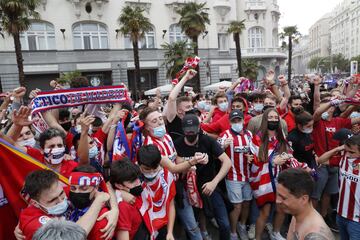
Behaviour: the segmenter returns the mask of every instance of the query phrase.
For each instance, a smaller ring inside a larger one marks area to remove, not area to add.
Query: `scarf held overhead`
[[[57,108],[72,107],[81,105],[86,104],[103,104],[108,103],[129,102],[129,99],[126,87],[123,84],[118,86],[111,86],[95,87],[72,89],[65,89],[52,91],[42,92],[38,93],[37,97],[31,101],[32,114],[39,112]]]

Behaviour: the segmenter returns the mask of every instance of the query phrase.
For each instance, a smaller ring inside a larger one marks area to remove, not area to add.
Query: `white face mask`
[[[313,128],[303,128],[302,132],[306,134],[309,134],[313,132]]]
[[[35,146],[36,142],[35,138],[29,138],[31,139],[22,140],[24,141],[19,141],[18,144],[23,147],[31,147],[33,148]]]
[[[63,161],[65,153],[65,148],[63,147],[61,148],[55,148],[49,149],[51,148],[45,148],[44,151],[44,156],[45,160],[51,164],[55,165],[59,164]]]
[[[228,102],[223,102],[219,104],[218,105],[219,109],[223,112],[227,111],[228,107]]]
[[[254,106],[254,110],[257,112],[262,112],[262,111],[264,107],[265,106],[261,103],[255,103]]]
[[[89,158],[92,159],[96,158],[98,154],[98,149],[96,145],[95,145],[89,149]]]
[[[233,130],[238,133],[240,133],[243,129],[243,123],[232,123],[231,126],[232,130]]]
[[[328,120],[329,116],[329,113],[328,112],[324,112],[323,114],[322,112],[321,118],[324,120]]]

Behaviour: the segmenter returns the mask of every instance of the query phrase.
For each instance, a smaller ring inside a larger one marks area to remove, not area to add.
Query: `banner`
[[[194,57],[188,57],[185,61],[185,63],[182,69],[176,74],[176,78],[172,80],[172,84],[175,85],[179,82],[179,78],[184,74],[187,73],[185,72],[191,68],[195,69],[199,63],[200,61],[200,57],[196,56]]]
[[[3,188],[4,196],[13,209],[17,216],[19,216],[21,209],[26,208],[27,204],[22,195],[20,194],[23,187],[26,176],[32,171],[44,169],[51,170],[51,169],[21,151],[0,138],[0,184]],[[65,177],[57,173],[59,175],[59,179],[65,184],[68,185],[68,179]]]
[[[89,87],[87,88],[65,89],[43,92],[38,93],[37,97],[32,100],[31,103],[32,114],[52,109],[77,106],[85,104],[97,104],[116,103],[120,102],[129,101],[128,93],[126,88],[123,84],[118,86]]]

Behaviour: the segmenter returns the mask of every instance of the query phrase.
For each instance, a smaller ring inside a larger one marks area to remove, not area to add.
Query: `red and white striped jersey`
[[[360,222],[360,159],[351,159],[343,155],[339,163],[335,163],[330,160],[330,165],[339,165],[339,182],[340,186],[338,206],[337,210],[339,215],[345,218],[356,222]]]
[[[250,149],[250,145],[252,141],[252,135],[248,130],[243,134],[236,134],[230,130],[225,131],[219,139],[219,143],[223,146],[226,139],[233,138],[233,143],[228,146],[225,150],[226,154],[231,158],[232,165],[227,175],[228,180],[236,181],[240,181],[244,182],[249,180],[249,167],[248,160],[245,154],[251,153]]]
[[[153,144],[158,148],[160,152],[163,157],[168,157],[174,164],[175,162],[177,154],[176,151],[174,144],[170,135],[167,134],[166,133],[162,139],[150,136],[149,135],[145,137],[144,144],[142,145],[148,145]]]
[[[175,182],[172,174],[166,169],[162,169],[159,173],[156,180],[153,183],[143,182],[142,186],[144,190],[141,195],[141,198],[136,199],[141,201],[136,201],[135,204],[143,217],[145,223],[150,230],[150,234],[156,238],[156,232],[163,227],[168,224],[168,215],[169,211],[170,203],[174,198],[176,194]]]
[[[307,168],[307,164],[299,162],[294,158],[287,160],[284,164],[280,166],[274,164],[273,160],[277,153],[275,153],[271,163],[272,165],[272,171],[270,175],[269,167],[269,160],[265,162],[260,162],[258,157],[259,153],[258,153],[260,145],[260,140],[256,135],[250,145],[250,149],[254,155],[254,160],[251,166],[250,179],[249,179],[252,190],[258,206],[262,206],[266,203],[272,203],[276,201],[275,189],[273,188],[271,174],[273,177],[274,186],[278,175],[282,170],[289,168]],[[268,158],[276,148],[278,144],[278,140],[276,138],[272,138],[269,142],[268,147]],[[289,149],[289,154],[292,151]]]

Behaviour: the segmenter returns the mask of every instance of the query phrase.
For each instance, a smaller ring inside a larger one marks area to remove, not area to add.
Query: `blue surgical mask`
[[[360,113],[358,112],[352,112],[349,117],[352,118],[356,118],[360,117]]]
[[[163,125],[153,128],[153,136],[158,138],[162,138],[166,133],[166,130],[165,125]]]
[[[199,109],[200,109],[204,110],[206,105],[206,102],[204,101],[199,101],[197,105]]]
[[[96,145],[95,145],[89,149],[89,158],[92,159],[96,158],[98,154],[98,149]]]
[[[262,112],[264,107],[265,106],[261,103],[255,103],[254,106],[254,110],[257,112]]]
[[[324,112],[323,114],[322,112],[321,118],[324,120],[328,120],[329,116],[329,113],[328,112]]]
[[[50,207],[45,208],[48,214],[53,215],[61,215],[66,212],[66,211],[68,207],[68,203],[67,198],[63,198],[65,199],[60,203],[57,204],[57,205]]]
[[[232,130],[238,133],[240,133],[243,129],[243,123],[232,123],[231,126]]]
[[[227,111],[228,107],[228,102],[223,102],[219,104],[218,105],[219,109],[223,112]]]
[[[211,109],[211,105],[210,104],[206,104],[204,110],[204,111],[209,112]]]

